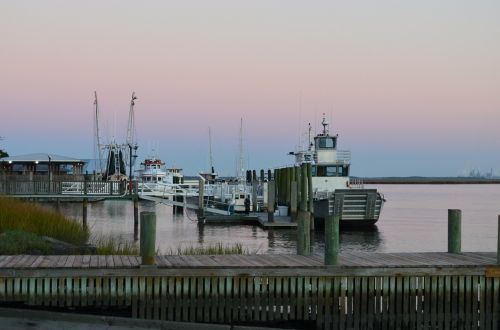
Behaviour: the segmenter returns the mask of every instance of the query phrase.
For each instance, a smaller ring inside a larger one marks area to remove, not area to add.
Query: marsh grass
[[[179,247],[176,249],[171,248],[164,253],[160,254],[167,255],[218,255],[235,254],[242,255],[255,254],[255,252],[252,252],[246,248],[244,248],[242,244],[238,243],[233,245],[225,244],[219,242],[211,245],[201,247],[195,246],[191,246]]]
[[[112,237],[99,236],[95,236],[90,239],[92,245],[95,246],[97,255],[139,255],[139,249],[135,243],[128,242]]]
[[[0,233],[8,231],[21,231],[35,234],[39,236],[47,236],[76,245],[81,245],[86,243],[90,236],[89,230],[80,223],[71,219],[66,218],[65,216],[38,204],[0,196]]]
[[[0,234],[0,254],[12,255],[29,253],[32,254],[50,254],[52,250],[51,244],[42,239],[41,237],[33,233],[26,232],[17,230],[10,230]]]

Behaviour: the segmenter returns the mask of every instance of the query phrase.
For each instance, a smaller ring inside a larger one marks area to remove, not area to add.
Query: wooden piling
[[[83,198],[83,210],[82,214],[83,226],[85,228],[87,228],[87,214],[88,202],[88,198]]]
[[[461,253],[461,210],[455,209],[449,209],[448,212],[448,253]]]
[[[200,178],[199,180],[198,205],[198,218],[199,220],[204,218],[204,179]]]
[[[139,217],[138,198],[136,194],[133,199],[134,217],[134,241],[136,241],[138,240],[139,232]]]
[[[301,169],[301,184],[300,209],[297,216],[297,254],[307,256],[311,254],[310,237],[310,213],[306,210],[308,210],[307,198],[308,198],[307,187],[308,189],[307,176],[307,164],[302,164]]]
[[[297,185],[297,207],[299,207],[300,201],[301,186],[301,182],[300,175],[301,171],[300,167],[295,166],[295,171],[294,169],[295,175],[295,181]]]
[[[290,206],[291,200],[291,184],[293,180],[293,178],[292,167],[287,167],[287,205]]]
[[[274,209],[275,203],[275,194],[276,196],[275,187],[276,186],[275,181],[268,181],[267,186],[267,193],[268,191],[267,200],[267,204],[268,222],[274,222],[274,215],[275,207]]]
[[[297,195],[297,182],[295,181],[294,180],[291,184],[291,192],[290,209],[290,213],[292,223],[297,221]]]
[[[325,247],[324,264],[330,266],[334,266],[338,264],[338,257],[340,245],[340,220],[341,206],[339,202],[334,201],[334,206],[332,212],[325,219]]]
[[[140,254],[142,258],[142,265],[155,265],[156,233],[156,214],[153,212],[141,212],[140,217]]]
[[[257,212],[257,205],[258,207],[257,200],[257,196],[258,184],[257,180],[254,180],[252,183],[252,210],[253,212]]]
[[[308,210],[310,214],[310,229],[313,230],[315,229],[314,216],[314,203],[313,199],[312,180],[312,165],[311,163],[307,163],[307,174],[308,190],[307,188],[308,194]]]
[[[500,265],[500,214],[498,217],[498,226],[497,243],[497,264]]]

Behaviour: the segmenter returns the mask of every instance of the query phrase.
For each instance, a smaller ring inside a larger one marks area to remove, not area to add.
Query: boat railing
[[[350,163],[351,159],[351,152],[348,150],[337,150],[336,156],[337,160],[337,162],[346,164]]]

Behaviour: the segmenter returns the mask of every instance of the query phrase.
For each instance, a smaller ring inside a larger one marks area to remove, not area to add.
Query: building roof
[[[85,163],[85,160],[81,159],[72,158],[70,157],[53,154],[43,153],[35,153],[31,154],[21,155],[2,158],[1,157],[0,161],[5,162],[33,162],[37,161],[41,163],[49,162],[49,156],[51,162],[68,163]]]

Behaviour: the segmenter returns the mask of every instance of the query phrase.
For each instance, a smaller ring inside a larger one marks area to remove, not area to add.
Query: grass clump
[[[0,197],[0,233],[11,231],[21,231],[34,234],[40,236],[47,236],[76,245],[80,245],[85,244],[88,240],[90,235],[89,230],[81,224],[47,208],[35,203],[21,201],[13,198]]]
[[[10,230],[0,234],[0,253],[3,254],[15,255],[18,254],[48,254],[52,252],[51,244],[42,239],[41,237],[33,233],[15,230]]]
[[[198,247],[198,246],[179,247],[176,249],[171,248],[164,254],[169,255],[217,255],[236,254],[241,255],[248,254],[252,254],[247,248],[243,248],[242,244],[238,243],[231,245],[225,245],[219,242],[211,245]]]
[[[92,245],[95,246],[97,255],[139,255],[139,250],[136,244],[128,242],[112,237],[97,236],[91,239]]]

